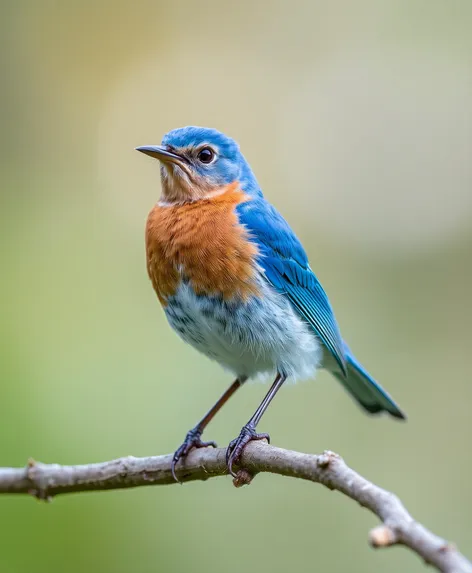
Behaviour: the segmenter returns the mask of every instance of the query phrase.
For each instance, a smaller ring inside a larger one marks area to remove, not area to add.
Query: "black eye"
[[[197,157],[199,161],[205,164],[208,164],[212,162],[215,156],[215,154],[213,150],[209,147],[203,147],[198,153]]]

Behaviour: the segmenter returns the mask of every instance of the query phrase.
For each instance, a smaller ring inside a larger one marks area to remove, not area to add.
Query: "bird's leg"
[[[216,414],[236,391],[247,379],[247,377],[238,377],[232,384],[199,422],[187,434],[183,443],[175,452],[172,460],[171,469],[175,481],[179,481],[175,472],[175,468],[179,460],[186,457],[192,448],[210,447],[208,446],[216,447],[216,443],[212,441],[204,442],[200,439],[204,430]]]
[[[274,382],[263,400],[249,421],[242,429],[239,436],[230,443],[227,449],[226,456],[226,461],[229,473],[235,477],[237,475],[232,471],[233,464],[238,462],[245,447],[250,441],[255,440],[265,439],[270,443],[270,438],[269,434],[256,432],[256,427],[274,396],[286,380],[286,376],[278,373]]]

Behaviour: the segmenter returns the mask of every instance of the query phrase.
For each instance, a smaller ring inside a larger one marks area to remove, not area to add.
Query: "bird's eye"
[[[208,164],[212,162],[215,156],[215,152],[209,147],[203,147],[198,153],[197,157],[199,161],[205,164]]]

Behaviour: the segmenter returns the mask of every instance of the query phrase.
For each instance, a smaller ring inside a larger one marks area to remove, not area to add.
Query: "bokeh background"
[[[311,452],[336,450],[359,472],[400,495],[414,516],[472,556],[471,418],[472,166],[472,5],[469,1],[409,0],[386,2],[293,0],[289,2],[146,1],[2,1],[0,23],[1,60],[0,201],[1,272],[0,373],[0,466],[23,465],[30,456],[45,462],[76,463],[174,451],[186,432],[229,383],[229,376],[183,343],[170,331],[146,276],[143,243],[144,221],[160,192],[157,163],[133,151],[136,145],[158,143],[167,130],[188,124],[215,126],[238,139],[268,198],[285,214],[307,247],[313,267],[329,292],[344,334],[361,359],[408,413],[408,424],[365,416],[328,374],[321,373],[316,381],[288,387],[277,397],[261,425],[276,445]],[[48,505],[21,496],[0,498],[0,573],[111,572],[284,572],[288,570],[418,572],[426,566],[403,548],[374,552],[367,545],[367,531],[377,520],[345,497],[314,485],[263,474],[248,488],[234,489],[229,478],[177,486],[59,497]],[[239,432],[266,390],[258,384],[246,387],[211,425],[207,436],[224,445]]]

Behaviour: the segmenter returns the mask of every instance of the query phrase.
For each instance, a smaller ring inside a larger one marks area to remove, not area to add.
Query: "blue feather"
[[[345,342],[344,344],[344,350],[347,362],[348,375],[347,378],[342,376],[337,372],[331,372],[341,383],[344,387],[357,401],[364,409],[371,413],[375,414],[386,410],[392,416],[399,419],[406,419],[406,416],[390,396],[372,377],[357,360]]]
[[[267,279],[277,291],[288,298],[296,312],[310,324],[316,334],[335,359],[343,375],[347,376],[347,369],[343,343],[335,317],[327,296],[319,282],[309,266],[307,256],[300,242],[288,224],[275,208],[262,198],[256,198],[237,206],[237,210],[240,222],[247,228],[251,239],[258,247],[260,255],[258,263],[263,269]]]
[[[274,207],[262,198],[256,198],[239,205],[237,210],[240,222],[246,227],[252,240],[257,244],[260,254],[258,263],[263,269],[267,279],[277,291],[287,297],[295,311],[308,322],[324,345],[335,359],[340,369],[329,367],[332,373],[361,406],[371,413],[386,411],[396,418],[404,419],[405,415],[388,394],[370,375],[360,364],[342,339],[334,314],[326,294],[309,265],[307,256],[300,242],[287,223]]]

